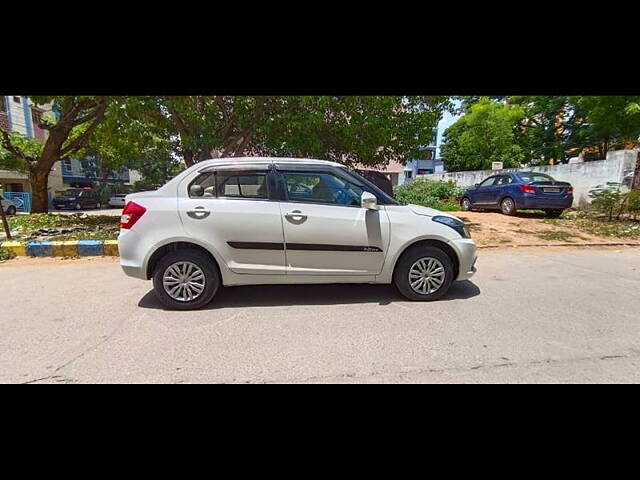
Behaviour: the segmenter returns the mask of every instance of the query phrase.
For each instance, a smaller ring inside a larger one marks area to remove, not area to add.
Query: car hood
[[[457,219],[458,218],[450,214],[428,207],[421,206],[412,204],[407,205],[412,212],[417,215],[433,217],[434,216],[444,216],[451,217]]]

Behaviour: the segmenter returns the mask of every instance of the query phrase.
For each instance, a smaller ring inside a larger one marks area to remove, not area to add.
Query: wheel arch
[[[152,253],[146,263],[145,273],[147,279],[152,278],[156,265],[163,256],[170,252],[186,249],[191,249],[199,251],[205,254],[210,259],[217,270],[221,280],[222,280],[222,270],[219,262],[214,254],[207,248],[200,244],[191,241],[179,240],[177,241],[172,241],[159,246]]]
[[[428,237],[427,239],[419,239],[409,244],[407,244],[397,256],[395,260],[392,272],[392,279],[395,275],[396,269],[400,260],[405,254],[409,250],[416,247],[425,246],[434,247],[440,249],[450,257],[454,267],[454,279],[458,277],[460,266],[460,260],[455,250],[445,241]]]

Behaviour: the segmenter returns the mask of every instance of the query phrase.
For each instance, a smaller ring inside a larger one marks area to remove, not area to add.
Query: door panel
[[[206,198],[180,198],[180,213],[185,230],[189,236],[214,245],[217,251],[222,255],[230,269],[235,273],[258,274],[285,274],[285,264],[284,241],[280,208],[278,202],[266,200]]]
[[[355,207],[321,204],[310,204],[298,202],[281,202],[281,207],[286,249],[287,275],[375,275],[381,272],[390,238],[388,215],[382,206],[380,210],[371,210]]]
[[[494,185],[497,177],[491,177],[487,179],[480,184],[475,195],[476,199],[474,203],[481,204],[487,204],[496,203],[493,199],[496,191]]]

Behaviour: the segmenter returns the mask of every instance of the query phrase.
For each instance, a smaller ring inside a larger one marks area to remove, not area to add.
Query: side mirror
[[[189,188],[189,195],[192,197],[202,197],[204,194],[204,189],[201,185],[195,184]]]
[[[373,210],[378,210],[377,197],[369,192],[364,191],[361,196],[361,207],[366,209]]]

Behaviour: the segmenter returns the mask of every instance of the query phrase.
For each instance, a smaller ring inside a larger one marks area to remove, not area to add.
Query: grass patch
[[[567,216],[559,219],[548,219],[544,222],[552,225],[597,236],[622,239],[640,240],[640,220],[625,219],[608,221],[606,217],[594,214],[579,213],[579,214]]]
[[[105,228],[92,231],[81,231],[67,234],[48,236],[47,239],[53,241],[63,241],[86,240],[117,240],[120,231],[119,228]]]
[[[119,232],[119,217],[104,215],[86,215],[82,217],[73,215],[55,214],[31,214],[29,215],[18,215],[9,218],[9,223],[12,231],[16,238],[22,240],[37,239],[57,241],[86,240],[108,240],[117,239]],[[37,231],[43,229],[51,229],[62,230],[75,228],[82,229],[74,232],[61,232],[57,234],[45,235]]]
[[[539,232],[535,233],[535,236],[541,239],[551,241],[559,241],[571,243],[574,243],[574,238],[582,238],[570,232],[559,230],[557,231],[551,231]]]

